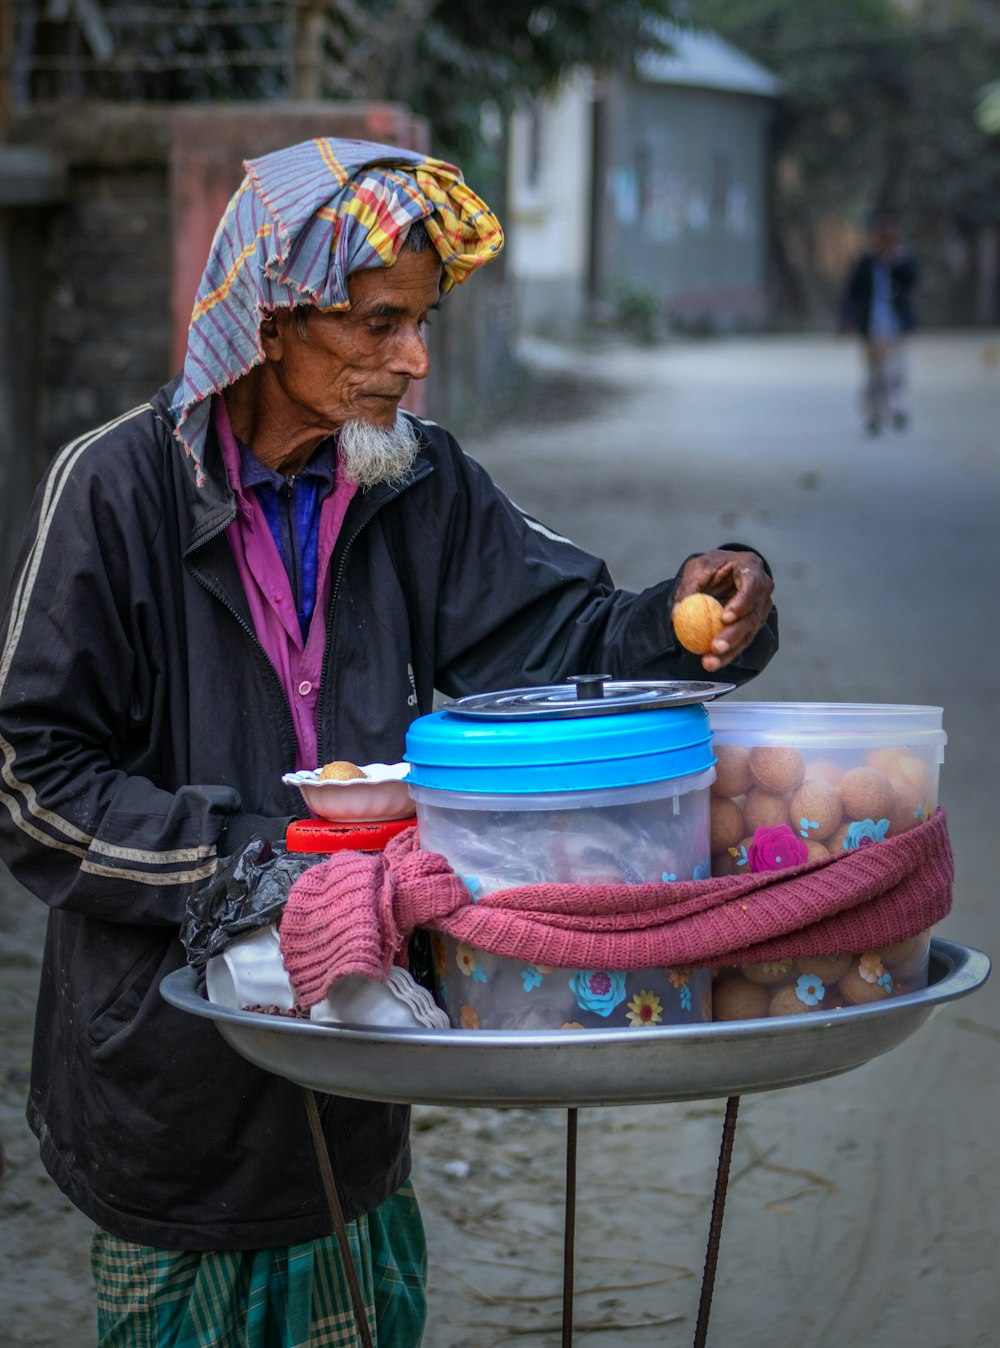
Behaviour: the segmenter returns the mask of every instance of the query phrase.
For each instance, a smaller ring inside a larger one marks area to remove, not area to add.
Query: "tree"
[[[520,97],[552,87],[564,71],[580,65],[601,66],[630,61],[639,47],[659,44],[647,34],[648,19],[669,15],[672,0],[565,0],[548,5],[529,0],[219,0],[172,0],[164,6],[125,0],[19,0],[14,65],[21,100],[62,95],[167,100],[297,97],[384,99],[403,102],[429,119],[437,152],[465,159],[483,150],[484,111],[496,124]]]
[[[466,158],[481,146],[483,111],[506,116],[519,98],[551,89],[565,71],[581,66],[605,67],[630,62],[642,47],[662,45],[649,32],[649,20],[670,16],[672,0],[564,0],[560,3],[539,4],[534,0],[371,0],[363,5],[354,0],[335,0],[328,6],[330,62],[326,70],[331,92],[347,97],[380,95],[405,102],[430,118],[437,142],[445,151]]]

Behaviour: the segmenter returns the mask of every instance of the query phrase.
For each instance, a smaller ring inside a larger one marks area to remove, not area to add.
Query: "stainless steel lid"
[[[732,691],[736,686],[730,683],[703,681],[617,681],[605,674],[573,676],[562,684],[507,690],[471,695],[446,703],[444,708],[449,714],[475,718],[530,719],[551,719],[599,716],[635,711],[660,710],[706,702]]]

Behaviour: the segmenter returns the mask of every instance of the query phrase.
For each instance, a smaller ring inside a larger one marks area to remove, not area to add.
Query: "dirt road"
[[[671,573],[686,554],[736,537],[759,547],[774,565],[783,651],[747,694],[765,700],[908,702],[943,706],[949,740],[941,782],[959,868],[955,907],[939,934],[989,951],[997,945],[992,812],[998,795],[994,537],[1000,504],[1000,337],[977,334],[920,337],[914,346],[915,425],[906,433],[874,441],[862,436],[854,400],[854,348],[821,338],[771,339],[568,353],[536,344],[528,353],[537,368],[572,372],[588,393],[559,420],[541,414],[465,444],[521,505],[608,559],[618,583],[635,588]],[[990,1348],[999,1341],[1000,1168],[996,1164],[1000,981],[944,1010],[902,1047],[841,1078],[743,1099],[708,1343],[739,1347]],[[415,1115],[415,1175],[425,1209],[433,1267],[428,1348],[559,1344],[565,1115],[559,1111],[446,1110],[423,1107]],[[580,1113],[576,1324],[578,1341],[638,1348],[691,1343],[722,1118],[721,1100],[692,1104],[585,1110]],[[0,1131],[10,1162],[0,1193],[0,1341],[39,1348],[83,1348],[91,1341],[86,1222],[64,1204],[43,1174],[22,1118],[31,1012],[44,913],[9,884],[0,893],[0,959],[5,991],[0,1029]]]

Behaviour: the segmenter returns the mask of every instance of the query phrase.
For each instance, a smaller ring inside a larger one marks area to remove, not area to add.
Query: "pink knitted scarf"
[[[480,949],[533,964],[592,969],[622,969],[750,963],[876,949],[910,938],[942,919],[951,909],[953,862],[944,810],[897,837],[831,858],[785,870],[693,881],[631,885],[542,884],[506,889],[475,901],[442,855],[419,850],[415,827],[395,837],[383,853],[341,852],[309,869],[292,885],[280,925],[281,955],[300,1003],[307,1008],[322,999],[334,979],[353,973],[385,980],[392,963],[405,964],[407,940],[417,927],[440,931]]]

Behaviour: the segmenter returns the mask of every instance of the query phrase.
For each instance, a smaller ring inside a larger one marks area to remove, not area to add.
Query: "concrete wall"
[[[559,335],[576,332],[585,313],[590,259],[592,171],[593,79],[582,73],[564,83],[557,98],[538,102],[516,113],[511,121],[509,152],[509,208],[510,242],[507,266],[514,290],[519,324],[527,331]]]

